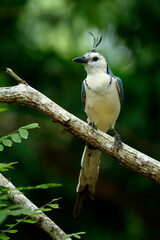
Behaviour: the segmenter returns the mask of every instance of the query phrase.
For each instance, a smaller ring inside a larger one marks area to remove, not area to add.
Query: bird
[[[117,152],[122,148],[122,144],[120,136],[114,128],[115,124],[120,112],[122,101],[123,103],[124,95],[122,80],[118,77],[113,74],[106,60],[103,55],[96,51],[96,49],[102,40],[102,35],[100,38],[96,38],[91,32],[94,41],[92,49],[88,51],[82,56],[74,58],[72,61],[77,63],[81,63],[84,67],[87,73],[87,77],[85,79],[82,84],[81,97],[82,102],[83,106],[88,118],[87,119],[88,124],[90,125],[93,131],[100,130],[104,132],[111,130],[115,133],[114,137],[115,139],[114,144],[116,148]],[[87,142],[82,156],[81,163],[81,168],[77,188],[77,196],[75,205],[73,211],[73,216],[76,217],[78,216],[82,208],[84,199],[88,196],[93,200],[96,190],[96,184],[98,179],[100,159],[101,155],[101,151],[97,149],[93,146],[88,143]]]

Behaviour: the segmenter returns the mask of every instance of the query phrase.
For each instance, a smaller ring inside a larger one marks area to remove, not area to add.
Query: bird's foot
[[[97,126],[94,122],[90,122],[89,124],[92,128],[92,131],[97,130]]]
[[[114,146],[116,147],[117,153],[122,147],[122,143],[120,135],[115,131],[117,130],[112,129],[115,134],[114,138],[115,139],[114,144]]]
[[[122,148],[122,142],[119,134],[117,132],[114,137],[115,139],[114,144],[115,148],[116,146],[117,152]]]

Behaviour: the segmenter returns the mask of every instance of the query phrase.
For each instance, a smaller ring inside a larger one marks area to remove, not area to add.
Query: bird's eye
[[[98,57],[93,57],[93,61],[97,61],[98,59]]]

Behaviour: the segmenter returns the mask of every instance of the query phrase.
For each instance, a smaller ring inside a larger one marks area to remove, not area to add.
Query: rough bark
[[[148,178],[153,180],[158,183],[160,183],[160,162],[138,151],[123,143],[123,147],[117,152],[116,148],[114,145],[114,139],[109,135],[98,130],[94,130],[85,122],[84,122],[72,114],[68,112],[59,106],[50,99],[38,91],[31,87],[23,80],[14,73],[11,69],[7,69],[7,72],[18,81],[18,85],[11,87],[0,87],[0,103],[11,104],[18,104],[23,105],[34,108],[49,117],[53,119],[53,121],[61,125],[68,131],[77,137],[87,142],[103,152],[108,155],[116,159],[119,163],[133,171],[138,172]],[[13,186],[11,182],[10,182],[0,174],[0,185],[11,188],[10,195],[10,199],[16,204],[21,204],[22,208],[32,209],[32,210],[37,208],[36,206]],[[45,230],[53,239],[57,240],[63,237],[65,234],[55,223],[44,214],[40,214],[42,215],[33,216],[33,219],[36,219],[40,224],[41,228]],[[68,240],[71,238],[67,238]]]
[[[64,127],[68,131],[77,137],[84,140],[108,155],[116,159],[119,163],[133,171],[139,172],[146,177],[151,179],[160,184],[160,162],[138,151],[123,143],[123,148],[117,152],[114,143],[114,139],[109,135],[98,130],[93,131],[91,127],[86,123],[64,109],[59,106],[50,99],[24,82],[15,79],[20,83],[16,86],[10,87],[0,87],[0,103],[17,104],[23,105],[34,108],[49,117],[53,119],[54,122],[58,123]],[[14,75],[9,72],[9,74],[16,78]]]
[[[20,191],[16,189],[14,185],[1,174],[0,175],[0,185],[4,187],[10,188],[10,191],[8,191],[8,195],[11,201],[16,204],[20,205],[23,209],[27,209],[33,211],[37,210],[39,208],[31,202],[28,198],[23,195]],[[42,211],[38,210],[39,211],[37,212],[42,214],[38,215],[29,216],[33,219],[37,221],[38,226],[44,230],[51,238],[55,240],[59,240],[66,236],[66,235],[60,227],[55,224],[50,218],[45,215]],[[67,240],[71,240],[72,239],[68,237],[64,238]]]

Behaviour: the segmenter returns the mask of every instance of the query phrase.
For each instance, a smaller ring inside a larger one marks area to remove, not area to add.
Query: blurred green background
[[[58,104],[81,119],[87,120],[81,102],[80,95],[82,82],[86,75],[83,66],[72,62],[73,58],[83,54],[92,47],[93,38],[87,33],[91,32],[98,37],[103,35],[103,40],[98,49],[106,58],[113,73],[123,80],[125,98],[120,115],[117,121],[116,128],[125,143],[145,153],[154,158],[158,159],[160,155],[159,137],[160,133],[159,127],[160,117],[159,105],[160,99],[160,70],[159,66],[160,42],[159,28],[160,24],[160,1],[139,0],[88,0],[82,1],[62,0],[0,0],[0,86],[10,86],[16,84],[15,80],[5,73],[5,68],[9,67],[32,86],[46,95]],[[125,168],[112,159],[105,155],[102,156],[97,191],[94,201],[87,199],[79,217],[75,219],[71,216],[76,196],[76,186],[79,174],[81,157],[85,143],[68,133],[62,134],[62,127],[54,123],[48,118],[35,110],[16,105],[5,105],[9,110],[0,115],[0,136],[6,135],[20,127],[36,121],[42,128],[30,131],[29,139],[20,144],[14,144],[12,148],[6,148],[0,155],[1,162],[9,162],[18,161],[16,168],[5,175],[17,186],[27,186],[50,182],[63,183],[63,187],[45,190],[34,190],[25,193],[31,200],[40,207],[54,198],[61,197],[60,209],[47,213],[65,232],[70,233],[82,231],[86,231],[86,235],[81,236],[85,240],[127,240],[160,239],[160,186],[144,177]],[[33,225],[19,225],[19,233],[15,234],[12,239],[35,239],[34,233],[37,239],[50,239],[47,235]]]

